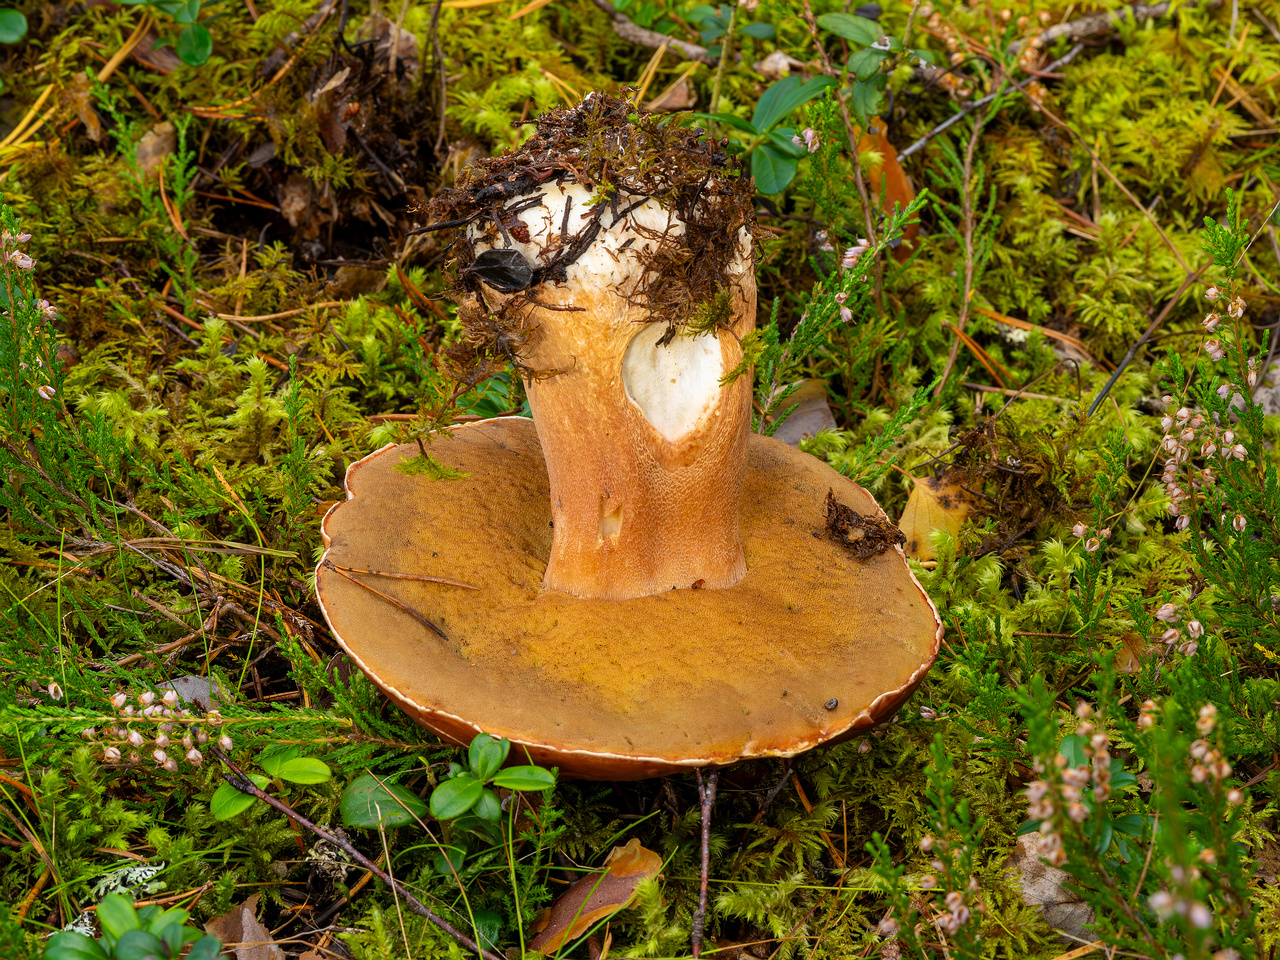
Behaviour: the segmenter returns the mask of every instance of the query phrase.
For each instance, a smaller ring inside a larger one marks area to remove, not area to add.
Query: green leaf
[[[1068,766],[1077,767],[1087,763],[1087,759],[1084,753],[1085,738],[1081,735],[1073,734],[1064,737],[1059,744],[1058,750],[1067,760]]]
[[[798,159],[785,155],[771,144],[761,147],[752,154],[752,172],[757,192],[767,195],[780,193],[788,186],[794,177],[798,166]]]
[[[448,846],[443,848],[432,857],[433,868],[442,876],[449,876],[453,873],[461,870],[465,859],[466,852],[464,848],[456,846]]]
[[[8,8],[0,8],[0,43],[12,44],[20,42],[27,35],[28,25],[25,16],[19,11]]]
[[[886,81],[885,75],[877,74],[868,80],[855,82],[851,90],[850,103],[861,126],[867,127],[870,119],[881,111],[883,104],[883,88]]]
[[[502,811],[501,805],[496,794],[492,790],[485,788],[473,809],[476,816],[489,821],[496,821],[501,817]]]
[[[44,953],[44,960],[109,960],[109,955],[106,949],[96,941],[80,933],[72,931],[63,931],[54,935],[49,941]]]
[[[867,48],[855,52],[848,59],[847,68],[850,73],[855,75],[858,80],[866,80],[878,73],[881,63],[890,56],[889,52],[871,48]]]
[[[835,80],[826,76],[815,77],[803,82],[798,75],[791,75],[772,84],[761,96],[756,106],[751,122],[757,131],[765,132],[783,120],[799,107],[828,88],[835,85]]]
[[[1115,831],[1121,833],[1140,838],[1144,832],[1147,818],[1137,814],[1130,814],[1114,818],[1112,822]]]
[[[113,956],[117,960],[168,960],[168,952],[163,942],[153,934],[138,928],[124,933],[115,944]]]
[[[820,27],[844,39],[862,46],[868,46],[880,39],[884,34],[878,23],[869,19],[846,13],[828,13],[818,17],[817,22]]]
[[[777,34],[772,24],[757,22],[744,25],[739,31],[743,34],[758,39],[765,40],[772,39]]]
[[[378,778],[371,775],[363,775],[348,785],[343,794],[340,809],[345,825],[353,827],[377,827],[380,823],[385,827],[398,827],[414,823],[414,815],[420,818],[427,816],[428,807],[420,798],[404,787],[395,784],[379,782]]]
[[[553,771],[536,766],[518,766],[508,768],[501,771],[493,778],[494,785],[501,788],[524,791],[529,790],[542,790],[555,786],[556,778]]]
[[[318,759],[307,757],[299,757],[287,761],[279,767],[277,776],[286,781],[298,784],[314,784],[326,782],[333,776],[329,767]]]
[[[279,776],[279,770],[283,764],[301,755],[301,748],[295,745],[269,747],[259,754],[258,761],[266,773],[272,777]]]
[[[170,908],[149,917],[143,917],[140,912],[139,918],[141,927],[158,936],[162,936],[172,926],[176,926],[180,929],[189,917],[189,913],[179,908]]]
[[[463,773],[457,777],[440,784],[431,794],[429,807],[433,816],[440,820],[452,819],[470,810],[480,799],[483,789],[483,784],[469,774]]]
[[[248,809],[256,802],[256,798],[240,791],[228,783],[223,783],[214,793],[210,802],[210,810],[216,820],[225,820],[238,815]],[[269,778],[256,774],[250,774],[249,779],[262,790],[270,783]]]
[[[491,910],[476,910],[474,916],[478,944],[491,951],[497,951],[497,941],[503,927],[503,919],[501,915]]]
[[[206,935],[195,942],[185,960],[218,960],[222,946],[220,939],[212,935]]]
[[[469,747],[468,758],[472,775],[483,781],[489,780],[501,767],[508,755],[511,746],[508,740],[495,738],[481,732],[474,738]]]
[[[113,942],[119,940],[123,934],[140,928],[140,920],[131,900],[120,894],[109,894],[100,903],[97,912],[102,933]]]
[[[200,24],[193,23],[182,30],[179,35],[175,48],[179,59],[188,65],[196,67],[203,65],[210,57],[212,50],[212,38],[207,28]]]
[[[1097,840],[1094,846],[1095,851],[1099,853],[1103,853],[1107,850],[1111,843],[1113,835],[1113,827],[1110,818],[1101,821]]]

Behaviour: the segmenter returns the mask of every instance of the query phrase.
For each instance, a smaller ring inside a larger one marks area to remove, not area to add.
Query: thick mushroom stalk
[[[583,597],[625,599],[676,589],[729,587],[745,576],[746,564],[737,526],[751,416],[751,377],[727,377],[742,361],[741,338],[754,327],[756,295],[751,237],[746,227],[737,228],[736,249],[724,272],[727,281],[702,311],[720,311],[702,334],[653,309],[653,258],[681,259],[687,225],[655,198],[619,196],[604,212],[591,203],[593,192],[574,182],[546,184],[536,205],[532,195],[521,200],[523,211],[504,221],[505,235],[472,236],[481,261],[487,249],[516,249],[535,267],[551,260],[566,238],[597,222],[590,244],[565,269],[563,282],[543,282],[527,292],[504,293],[481,280],[480,291],[488,307],[531,333],[519,353],[550,484],[554,536],[543,586]]]

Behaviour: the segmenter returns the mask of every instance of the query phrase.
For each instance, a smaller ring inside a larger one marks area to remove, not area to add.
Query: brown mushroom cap
[[[936,656],[943,631],[936,612],[896,546],[863,561],[826,535],[827,492],[861,515],[883,516],[870,495],[817,459],[769,438],[751,435],[739,521],[748,572],[737,584],[720,590],[682,589],[625,600],[576,598],[541,586],[552,538],[547,472],[531,420],[505,417],[469,425],[432,444],[432,456],[469,476],[445,482],[402,473],[395,466],[417,455],[417,446],[389,446],[352,465],[347,476],[348,500],[332,508],[322,525],[327,550],[317,571],[317,595],[335,636],[366,674],[416,720],[453,742],[466,743],[480,730],[525,746],[536,763],[558,766],[566,777],[632,779],[757,757],[788,756],[853,735],[891,716],[920,682]],[[337,568],[433,576],[475,585],[476,589],[351,572]],[[448,639],[423,625],[428,618]]]

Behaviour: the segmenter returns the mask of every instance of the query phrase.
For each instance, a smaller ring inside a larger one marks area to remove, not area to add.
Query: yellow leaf
[[[938,530],[945,530],[953,537],[957,535],[972,506],[972,498],[962,488],[958,480],[949,480],[946,474],[940,478],[919,479],[910,494],[898,526],[906,538],[905,548],[907,555],[923,561],[937,558],[931,535]]]

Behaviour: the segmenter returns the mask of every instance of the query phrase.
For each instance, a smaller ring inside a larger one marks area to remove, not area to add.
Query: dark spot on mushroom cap
[[[828,710],[833,710],[837,708],[838,704],[838,698],[832,698],[825,703],[825,708]]]

